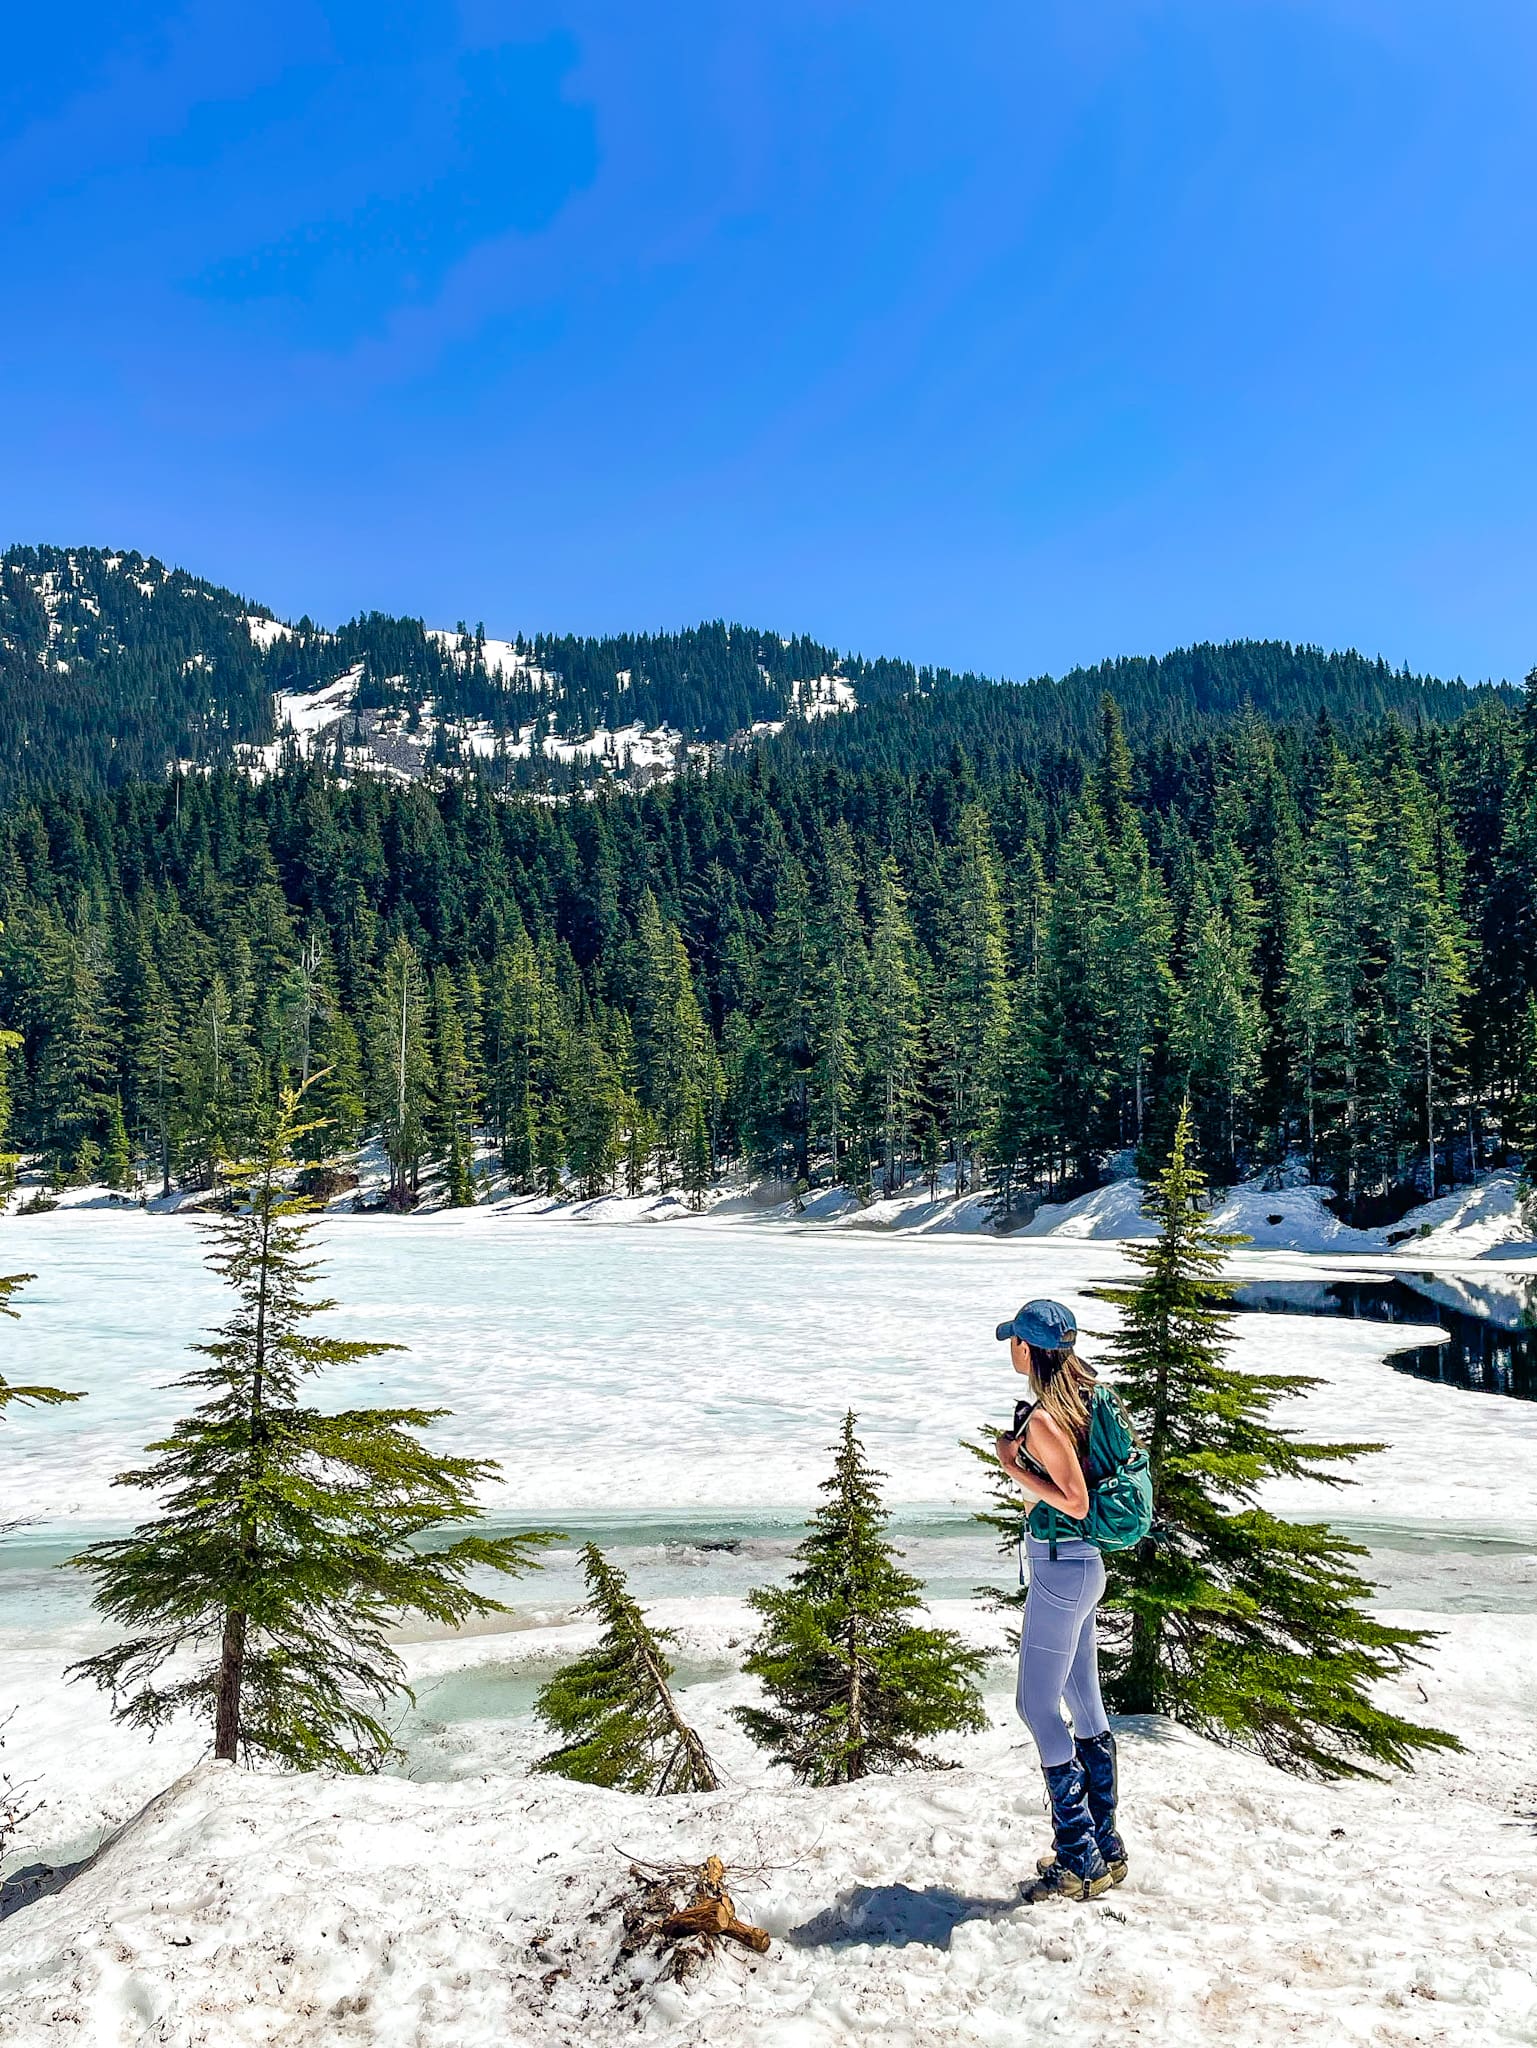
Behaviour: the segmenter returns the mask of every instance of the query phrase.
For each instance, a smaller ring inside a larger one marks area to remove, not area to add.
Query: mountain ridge
[[[1183,734],[1205,720],[1231,721],[1249,709],[1279,720],[1397,716],[1442,723],[1484,694],[1515,695],[1509,684],[1466,684],[1391,668],[1384,660],[1281,641],[1210,642],[1017,682],[840,651],[814,639],[717,621],[668,633],[488,637],[482,626],[428,627],[422,619],[370,611],[334,628],[281,619],[264,603],[135,551],[14,544],[0,556],[0,797],[50,787],[96,787],[222,763],[265,774],[295,755],[323,760],[339,772],[415,780],[437,773],[476,772],[503,786],[558,794],[608,779],[635,787],[739,749],[768,744],[782,754],[914,772],[939,765],[958,744],[994,773],[1042,751],[1088,743],[1104,693],[1116,698],[1134,738]]]

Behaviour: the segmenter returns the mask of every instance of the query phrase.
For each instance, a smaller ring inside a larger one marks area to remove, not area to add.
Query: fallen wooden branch
[[[771,1945],[771,1938],[766,1930],[733,1918],[721,1931],[725,1937],[734,1940],[760,1954],[767,1954]]]
[[[731,1926],[734,1915],[730,1903],[727,1899],[701,1897],[685,1909],[671,1913],[662,1920],[659,1931],[664,1939],[681,1940],[697,1935],[723,1933]]]
[[[633,1954],[653,1941],[674,1947],[673,1973],[680,1981],[705,1961],[725,1938],[760,1955],[769,1953],[772,1939],[766,1930],[741,1920],[726,1886],[727,1871],[720,1858],[712,1856],[699,1866],[654,1871],[632,1863],[631,1876],[647,1889],[625,1917],[626,1934],[621,1953]],[[691,1885],[692,1897],[685,1906],[678,1903],[677,1892]]]

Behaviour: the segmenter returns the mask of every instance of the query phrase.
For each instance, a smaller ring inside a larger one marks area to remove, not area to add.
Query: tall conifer
[[[286,1089],[279,1105],[259,1119],[260,1154],[225,1175],[241,1206],[208,1225],[210,1267],[237,1294],[238,1308],[212,1341],[195,1347],[208,1362],[179,1382],[205,1398],[152,1451],[153,1463],[119,1475],[118,1484],[160,1493],[164,1506],[129,1535],[91,1545],[73,1561],[94,1580],[96,1609],[130,1634],[72,1669],[110,1691],[116,1717],[152,1731],[185,1710],[211,1721],[215,1756],[354,1771],[377,1768],[395,1749],[383,1713],[408,1688],[386,1632],[403,1613],[453,1625],[501,1605],[465,1582],[473,1570],[524,1571],[546,1535],[462,1536],[424,1548],[416,1539],[479,1518],[472,1494],[497,1469],[488,1461],[434,1453],[418,1436],[446,1411],[379,1407],[327,1413],[303,1404],[306,1381],[329,1366],[350,1366],[397,1346],[311,1335],[308,1321],[335,1305],[314,1295],[311,1203],[293,1192],[305,1126],[296,1092]]]
[[[402,935],[390,946],[374,1003],[369,1040],[370,1092],[390,1170],[389,1198],[394,1207],[407,1208],[415,1201],[426,1151],[433,1100],[433,1075],[428,1033],[426,980],[415,947]]]
[[[1115,1559],[1112,1607],[1130,1617],[1129,1647],[1112,1669],[1106,1694],[1119,1712],[1163,1712],[1216,1738],[1247,1747],[1286,1769],[1328,1777],[1369,1774],[1370,1764],[1409,1764],[1418,1749],[1457,1746],[1453,1737],[1402,1718],[1372,1700],[1374,1685],[1413,1664],[1428,1635],[1381,1621],[1367,1610],[1372,1589],[1354,1567],[1362,1550],[1321,1523],[1292,1523],[1258,1506],[1257,1492],[1271,1476],[1344,1484],[1339,1466],[1380,1447],[1370,1443],[1309,1443],[1268,1420],[1275,1404],[1318,1383],[1305,1374],[1248,1374],[1223,1363],[1229,1340],[1222,1258],[1241,1239],[1215,1231],[1205,1218],[1205,1180],[1191,1159],[1192,1125],[1188,1104],[1181,1113],[1169,1161],[1146,1199],[1159,1236],[1124,1249],[1143,1276],[1135,1285],[1098,1290],[1123,1313],[1111,1343],[1116,1382],[1147,1449],[1153,1475],[1157,1540]]]

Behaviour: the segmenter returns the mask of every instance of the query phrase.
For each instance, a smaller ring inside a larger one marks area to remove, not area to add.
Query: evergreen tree
[[[1282,934],[1284,958],[1281,1019],[1291,1084],[1287,1104],[1301,1116],[1310,1174],[1316,1178],[1319,1164],[1318,1098],[1320,1043],[1327,1011],[1327,994],[1319,955],[1313,893],[1305,880],[1290,898]]]
[[[463,1536],[429,1550],[414,1543],[428,1531],[477,1520],[472,1491],[496,1470],[488,1461],[433,1453],[418,1438],[444,1411],[386,1407],[327,1414],[302,1404],[304,1383],[327,1366],[348,1366],[397,1347],[310,1335],[308,1320],[335,1305],[313,1297],[310,1203],[292,1191],[304,1127],[298,1096],[291,1090],[259,1121],[260,1153],[226,1175],[243,1207],[210,1223],[208,1265],[236,1294],[239,1307],[211,1342],[196,1347],[209,1362],[179,1382],[206,1397],[153,1451],[152,1464],[120,1475],[117,1483],[162,1494],[161,1511],[127,1536],[91,1545],[73,1562],[94,1579],[96,1609],[133,1633],[72,1668],[110,1691],[116,1717],[152,1731],[186,1709],[213,1721],[214,1754],[352,1771],[377,1768],[395,1749],[382,1715],[404,1688],[402,1667],[385,1634],[402,1613],[453,1625],[501,1605],[464,1583],[471,1570],[523,1571],[545,1535]]]
[[[1105,1139],[1114,1078],[1111,1042],[1116,1016],[1105,986],[1110,964],[1106,941],[1110,893],[1108,876],[1109,852],[1097,804],[1086,802],[1073,812],[1061,847],[1042,940],[1039,985],[1039,1130],[1064,1175],[1088,1173]]]
[[[171,1194],[173,1165],[182,1152],[179,1081],[181,1028],[176,1006],[144,931],[134,934],[129,966],[129,1013],[126,1020],[126,1053],[134,1110],[131,1132],[148,1159],[162,1196]]]
[[[38,999],[40,1043],[33,1086],[33,1112],[55,1181],[80,1183],[94,1177],[102,1126],[111,1097],[113,1020],[108,1003],[105,935],[96,924],[83,921],[76,930],[55,925],[42,941]]]
[[[1459,1055],[1467,1037],[1461,1021],[1462,1004],[1470,992],[1465,971],[1465,950],[1455,900],[1438,858],[1435,823],[1429,793],[1407,754],[1406,735],[1391,733],[1388,768],[1380,786],[1376,823],[1377,869],[1377,941],[1383,963],[1385,1089],[1397,1097],[1399,1152],[1414,1153],[1422,1139],[1426,1161],[1426,1194],[1434,1196],[1437,1180],[1437,1110],[1445,1105],[1458,1077]],[[1394,1167],[1401,1178],[1401,1159],[1395,1156]]]
[[[696,1212],[703,1207],[704,1197],[714,1178],[713,1146],[703,1104],[696,1098],[692,1105],[682,1160],[683,1184],[690,1200],[690,1205]]]
[[[603,1195],[620,1160],[624,1109],[623,1092],[612,1060],[596,1031],[590,1028],[577,1033],[572,1041],[565,1088],[569,1107],[565,1125],[567,1162],[588,1200]]]
[[[1317,999],[1315,1097],[1320,1159],[1349,1204],[1380,1174],[1383,1155],[1381,1120],[1381,1009],[1375,917],[1375,838],[1370,811],[1358,771],[1337,749],[1331,757],[1310,842],[1309,873]]]
[[[355,1026],[339,1004],[328,1004],[314,1019],[311,1043],[312,1070],[306,1101],[312,1104],[317,1130],[301,1144],[301,1155],[313,1150],[316,1163],[331,1155],[348,1155],[362,1142],[366,1124],[366,1100],[362,1058]]]
[[[968,1153],[989,1123],[995,1100],[1007,1021],[1004,933],[1001,902],[985,811],[972,804],[962,812],[959,839],[950,863],[939,944],[940,1004],[937,1032],[956,1170],[956,1195],[966,1192]]]
[[[1187,944],[1187,965],[1175,1023],[1174,1053],[1196,1127],[1200,1129],[1207,1155],[1219,1162],[1229,1179],[1236,1175],[1246,1111],[1259,1078],[1263,1028],[1250,951],[1242,930],[1211,895],[1205,876],[1198,876]]]
[[[0,1201],[14,1190],[19,1155],[10,1148],[13,1096],[12,1087],[13,1055],[19,1051],[24,1042],[22,1033],[0,1028]]]
[[[661,918],[654,896],[648,890],[642,899],[639,916],[640,977],[634,1012],[635,1050],[639,1097],[653,1119],[657,1135],[661,1185],[666,1189],[682,1158],[695,1101],[703,1099],[710,1086],[710,1053],[708,1033],[698,1003],[688,956],[681,935]]]
[[[561,1739],[559,1747],[538,1760],[534,1769],[593,1784],[650,1794],[716,1790],[719,1782],[700,1738],[683,1719],[671,1687],[673,1671],[665,1650],[675,1639],[671,1631],[650,1627],[619,1571],[589,1542],[581,1553],[588,1591],[587,1610],[603,1627],[597,1646],[555,1674],[539,1691],[535,1717]]]
[[[475,1202],[470,1080],[464,1027],[454,980],[445,968],[439,968],[433,977],[431,998],[434,1065],[436,1084],[429,1120],[429,1140],[443,1174],[443,1198],[448,1207],[472,1206]]]
[[[395,940],[386,958],[373,1010],[369,1043],[370,1092],[391,1175],[389,1196],[392,1206],[405,1209],[415,1201],[427,1146],[433,1094],[433,1078],[427,1031],[426,981],[415,949],[405,937]]]
[[[133,1178],[133,1161],[120,1097],[114,1094],[106,1112],[101,1164],[102,1180],[109,1189],[121,1190],[129,1186]]]
[[[762,1682],[770,1704],[734,1710],[750,1736],[805,1783],[831,1785],[897,1769],[930,1767],[935,1760],[918,1745],[929,1737],[986,1725],[975,1682],[986,1660],[951,1632],[922,1626],[911,1619],[923,1600],[920,1582],[901,1569],[885,1532],[889,1518],[849,1413],[844,1418],[833,1474],[820,1489],[827,1497],[795,1555],[799,1565],[785,1587],[758,1589],[748,1597],[764,1624],[743,1668]]]
[[[1514,1101],[1511,1134],[1520,1156],[1521,1170],[1519,1187],[1522,1206],[1530,1224],[1537,1225],[1537,997],[1528,997]]]
[[[183,1169],[202,1187],[216,1187],[222,1162],[242,1152],[247,1134],[243,1080],[247,1062],[246,1021],[222,973],[216,971],[195,1013],[181,1050],[179,1085]]]
[[[1150,1069],[1168,1029],[1176,998],[1176,985],[1169,958],[1172,936],[1172,921],[1165,890],[1151,866],[1145,836],[1122,803],[1118,837],[1111,843],[1107,865],[1108,901],[1105,907],[1102,943],[1105,994],[1117,1073],[1123,1090],[1129,1080],[1132,1114],[1130,1136],[1138,1147],[1143,1141]]]
[[[285,1040],[286,1062],[301,1088],[307,1087],[312,1073],[316,1022],[330,1010],[331,998],[324,973],[325,950],[321,934],[316,930],[305,940],[298,957],[278,992],[278,1011]]]
[[[904,1153],[916,1091],[921,1028],[921,996],[916,961],[916,946],[896,859],[887,854],[880,861],[871,880],[870,1019],[866,1068],[880,1144],[884,1189],[888,1194],[901,1187],[904,1175]]]
[[[810,1115],[810,1078],[815,1032],[816,971],[810,899],[804,870],[797,860],[785,859],[776,878],[774,915],[762,963],[760,1013],[754,1037],[757,1085],[754,1090],[752,1139],[759,1156],[778,1161],[784,1142],[789,1141],[795,1180],[804,1181],[809,1177]]]
[[[1453,1737],[1399,1717],[1372,1701],[1372,1686],[1415,1662],[1426,1632],[1388,1625],[1367,1611],[1372,1590],[1352,1562],[1364,1553],[1322,1523],[1292,1523],[1256,1506],[1257,1490],[1272,1475],[1344,1484],[1337,1467],[1380,1446],[1306,1442],[1268,1420],[1275,1404],[1318,1383],[1304,1374],[1249,1374],[1222,1363],[1228,1341],[1227,1287],[1219,1277],[1224,1253],[1242,1239],[1213,1231],[1204,1214],[1205,1180],[1191,1160],[1192,1122],[1188,1104],[1181,1112],[1171,1154],[1145,1205],[1160,1229],[1157,1239],[1125,1249],[1144,1277],[1133,1286],[1097,1290],[1123,1313],[1111,1343],[1119,1389],[1146,1445],[1152,1470],[1158,1540],[1114,1559],[1113,1608],[1130,1617],[1129,1647],[1111,1673],[1106,1695],[1118,1712],[1164,1712],[1210,1736],[1251,1749],[1286,1769],[1329,1777],[1368,1774],[1370,1763],[1405,1764],[1423,1747],[1457,1747]]]

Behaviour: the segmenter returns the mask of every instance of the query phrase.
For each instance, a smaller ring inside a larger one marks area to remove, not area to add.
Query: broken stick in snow
[[[701,1944],[700,1959],[723,1937],[762,1955],[768,1953],[772,1940],[766,1930],[741,1921],[726,1887],[726,1870],[720,1858],[712,1856],[694,1870],[678,1869],[648,1873],[633,1865],[631,1875],[653,1883],[652,1899],[673,1892],[692,1880],[693,1894],[690,1904],[664,1912],[654,1924],[655,1937],[663,1942],[682,1943],[697,1939]]]

